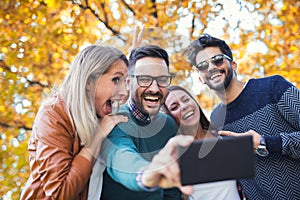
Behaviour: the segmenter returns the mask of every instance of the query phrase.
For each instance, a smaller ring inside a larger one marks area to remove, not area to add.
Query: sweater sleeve
[[[287,133],[280,133],[280,137],[272,136],[274,137],[266,137],[266,142],[268,149],[276,151],[278,144],[282,144],[282,154],[290,156],[294,158],[300,158],[300,90],[290,83],[281,77],[277,76],[277,80],[275,81],[274,90],[274,94],[278,93],[282,88],[287,88],[279,98],[278,96],[277,107],[278,111],[280,112],[284,119],[288,122],[290,126],[294,131]],[[275,98],[277,98],[276,96],[275,94]]]
[[[74,148],[80,149],[80,147],[74,147],[74,140],[78,139],[69,117],[62,107],[52,106],[41,111],[33,129],[33,134],[35,134],[36,146],[36,153],[35,157],[40,178],[43,182],[43,189],[46,196],[57,199],[75,199],[82,191],[86,185],[92,172],[92,165],[87,159],[74,152]]]
[[[108,137],[103,143],[101,150],[101,154],[105,161],[106,161],[107,169],[108,174],[117,182],[123,185],[131,190],[138,191],[144,191],[139,186],[136,180],[136,176],[139,170],[150,163],[144,159],[138,152],[135,145],[130,137],[120,129],[117,127],[115,127]]]

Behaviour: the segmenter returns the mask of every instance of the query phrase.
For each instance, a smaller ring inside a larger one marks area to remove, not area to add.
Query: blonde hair
[[[119,50],[113,47],[96,45],[90,45],[78,53],[78,54],[72,63],[69,72],[59,87],[60,95],[65,102],[70,116],[74,124],[83,145],[89,145],[94,136],[98,122],[98,118],[96,113],[94,91],[89,91],[86,86],[91,82],[95,83],[101,75],[105,74],[117,60],[122,59],[128,66],[128,62],[125,55]]]

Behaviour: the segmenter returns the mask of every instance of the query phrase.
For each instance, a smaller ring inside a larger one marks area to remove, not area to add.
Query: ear
[[[233,71],[236,71],[237,69],[237,63],[235,61],[231,61],[233,62],[231,63]]]
[[[95,86],[94,81],[88,80],[86,87],[86,88],[88,91],[92,91],[94,88],[94,84]]]
[[[127,90],[129,91],[130,89],[130,77],[128,76],[125,81]]]

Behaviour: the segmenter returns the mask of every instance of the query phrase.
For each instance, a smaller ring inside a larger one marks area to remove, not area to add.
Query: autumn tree
[[[70,0],[66,1],[50,0],[28,0],[24,1],[10,0],[1,0],[0,5],[0,81],[2,94],[0,100],[0,143],[1,147],[0,162],[0,180],[1,184],[0,197],[15,199],[19,198],[21,188],[29,176],[29,164],[27,150],[27,144],[34,118],[41,101],[50,91],[52,86],[59,83],[67,72],[70,63],[78,51],[86,45],[93,43],[103,43],[113,45],[127,53],[131,43],[131,35],[134,25],[145,25],[144,43],[158,44],[167,49],[171,57],[171,70],[175,77],[172,84],[181,84],[189,90],[197,80],[190,77],[193,73],[190,64],[182,57],[182,52],[192,40],[203,33],[210,33],[227,41],[233,49],[234,57],[239,65],[240,78],[245,80],[254,77],[260,77],[275,74],[280,74],[298,86],[300,85],[299,50],[300,39],[299,32],[299,13],[300,2],[296,0],[235,0],[230,1],[220,0],[191,1],[167,0],[162,1],[150,0],[139,1],[123,0]],[[205,88],[195,90],[201,106],[209,110],[216,102],[212,96],[205,95]],[[235,13],[230,12],[235,9]]]

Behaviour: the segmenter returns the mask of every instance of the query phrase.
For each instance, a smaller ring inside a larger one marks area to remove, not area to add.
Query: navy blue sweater
[[[241,180],[242,187],[246,195],[247,199],[260,200],[270,199],[275,200],[290,199],[300,199],[300,91],[294,86],[280,76],[273,76],[265,78],[249,80],[246,86],[238,97],[228,105],[220,104],[214,109],[211,115],[212,124],[216,126],[219,130],[224,130],[233,131],[239,133],[245,132],[251,129],[265,136],[267,148],[270,153],[268,157],[261,157],[256,154],[255,167],[256,175],[254,179]]]

